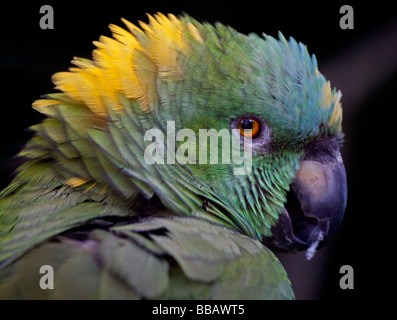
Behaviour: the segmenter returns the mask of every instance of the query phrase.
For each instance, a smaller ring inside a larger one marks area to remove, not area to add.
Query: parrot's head
[[[190,128],[199,136],[200,129],[214,130],[218,134],[224,129],[229,130],[231,136],[239,136],[242,148],[251,152],[251,159],[241,164],[230,156],[230,164],[221,163],[220,157],[227,153],[221,153],[222,148],[230,148],[219,140],[218,164],[204,164],[198,162],[189,166],[195,178],[210,190],[230,213],[229,218],[245,232],[258,238],[270,247],[288,251],[310,249],[309,256],[318,245],[322,246],[336,231],[343,217],[347,198],[346,174],[340,152],[343,136],[341,128],[342,112],[340,101],[341,93],[331,89],[330,84],[318,70],[316,58],[309,55],[306,47],[291,38],[288,42],[280,32],[278,40],[266,35],[262,37],[252,34],[246,36],[220,24],[213,26],[189,20],[195,28],[191,27],[190,51],[181,61],[181,70],[183,74],[182,89],[176,89],[173,101],[177,111],[171,116],[181,120],[175,130]],[[243,169],[244,163],[246,171],[238,172],[237,168]]]
[[[343,136],[341,127],[342,115],[340,95],[318,70],[315,56],[310,56],[305,46],[293,39],[287,40],[280,34],[278,39],[265,35],[244,35],[221,24],[202,24],[186,15],[179,18],[159,14],[149,17],[149,24],[141,23],[141,29],[126,21],[129,32],[119,27],[111,26],[114,38],[103,37],[97,43],[93,62],[80,59],[74,62],[81,68],[75,68],[69,73],[55,74],[54,82],[67,96],[84,103],[97,115],[106,118],[110,109],[122,115],[121,127],[116,116],[111,116],[112,133],[122,127],[117,135],[126,137],[126,144],[141,144],[132,151],[142,150],[134,161],[120,153],[125,159],[116,163],[129,163],[130,169],[123,168],[142,190],[152,189],[166,207],[178,213],[205,217],[225,224],[261,241],[271,247],[289,251],[309,249],[314,250],[334,234],[343,216],[347,198],[346,175],[340,152]],[[151,146],[153,141],[161,142],[155,133],[161,131],[164,142],[163,149]],[[144,165],[142,161],[144,151],[156,157]],[[127,130],[145,133],[145,139]],[[209,143],[214,136],[215,147]],[[135,169],[140,160],[141,169]],[[162,161],[157,157],[167,155]],[[148,140],[146,135],[152,129]],[[123,120],[126,116],[133,120]]]

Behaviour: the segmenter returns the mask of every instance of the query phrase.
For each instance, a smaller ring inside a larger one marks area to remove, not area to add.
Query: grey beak
[[[342,220],[346,206],[347,200],[347,189],[346,174],[343,162],[339,152],[332,152],[332,156],[322,157],[317,158],[312,156],[302,161],[301,166],[291,186],[291,190],[287,195],[287,202],[283,213],[281,214],[277,223],[272,229],[272,236],[263,240],[265,244],[273,248],[285,251],[296,251],[320,247],[335,234]]]

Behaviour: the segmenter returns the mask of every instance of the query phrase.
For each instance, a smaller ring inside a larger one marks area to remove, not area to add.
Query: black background
[[[345,145],[343,151],[348,180],[348,203],[344,220],[335,238],[310,261],[306,261],[303,254],[280,256],[289,274],[298,299],[375,299],[390,295],[391,281],[396,273],[390,268],[394,263],[394,220],[395,158],[394,149],[396,145],[394,138],[397,82],[397,10],[391,5],[377,1],[318,2],[252,1],[229,2],[225,1],[143,1],[80,1],[57,2],[49,1],[12,2],[0,5],[1,14],[0,37],[0,188],[5,187],[10,180],[12,172],[22,161],[13,157],[31,135],[25,128],[39,121],[44,117],[31,109],[31,103],[43,94],[53,92],[51,77],[55,72],[67,70],[73,57],[77,56],[89,58],[94,46],[91,42],[103,35],[111,36],[107,26],[111,23],[122,25],[119,18],[123,17],[134,23],[138,20],[148,21],[145,13],[187,13],[198,20],[212,23],[219,21],[246,34],[252,32],[276,36],[279,29],[287,38],[291,36],[307,45],[310,53],[316,54],[320,70],[343,94]],[[339,268],[346,264],[354,267],[354,290],[341,290],[339,286]],[[354,30],[342,30],[339,26],[340,17],[339,8],[344,4],[350,4],[354,10]],[[54,30],[42,30],[39,25],[40,16],[39,9],[44,4],[50,4],[54,10]]]

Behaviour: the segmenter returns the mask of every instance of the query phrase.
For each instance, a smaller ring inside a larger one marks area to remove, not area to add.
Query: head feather
[[[149,24],[139,22],[141,29],[124,19],[122,19],[129,31],[113,24],[108,27],[112,32],[113,38],[102,36],[93,44],[97,47],[93,53],[93,61],[84,59],[76,58],[71,62],[79,68],[72,68],[67,72],[56,73],[53,77],[53,81],[56,87],[76,102],[83,103],[95,114],[105,117],[108,112],[107,108],[109,104],[114,111],[122,109],[117,97],[120,92],[128,98],[137,100],[142,110],[149,113],[157,99],[154,87],[156,78],[178,80],[183,78],[183,72],[178,56],[182,53],[187,55],[189,51],[188,34],[200,43],[204,42],[197,28],[190,23],[187,24],[171,14],[167,16],[160,13],[153,16],[149,15]]]

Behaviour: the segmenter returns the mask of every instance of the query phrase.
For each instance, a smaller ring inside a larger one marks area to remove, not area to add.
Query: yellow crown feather
[[[149,24],[139,22],[141,29],[126,20],[122,19],[128,30],[112,24],[109,27],[112,32],[113,38],[102,36],[93,44],[97,47],[93,52],[93,60],[75,58],[72,62],[76,67],[70,68],[69,72],[58,72],[53,77],[53,81],[56,87],[76,102],[84,104],[94,113],[101,117],[106,117],[108,105],[114,110],[122,109],[117,94],[122,93],[128,98],[137,100],[142,110],[149,113],[157,99],[155,87],[155,79],[159,77],[165,80],[177,80],[183,78],[183,71],[179,63],[178,57],[180,53],[189,54],[189,45],[186,34],[190,34],[192,38],[203,44],[203,40],[197,28],[190,23],[186,24],[171,14],[167,16],[160,13],[153,16],[149,15]],[[37,102],[33,105],[40,111],[48,111],[49,104],[42,102]]]
[[[341,95],[340,91],[334,93],[331,89],[330,81],[327,81],[324,85],[322,91],[321,104],[322,108],[327,109],[333,106],[333,109],[330,117],[328,121],[328,126],[332,126],[338,123],[338,128],[341,129],[342,117],[342,108],[340,100],[341,96]]]

